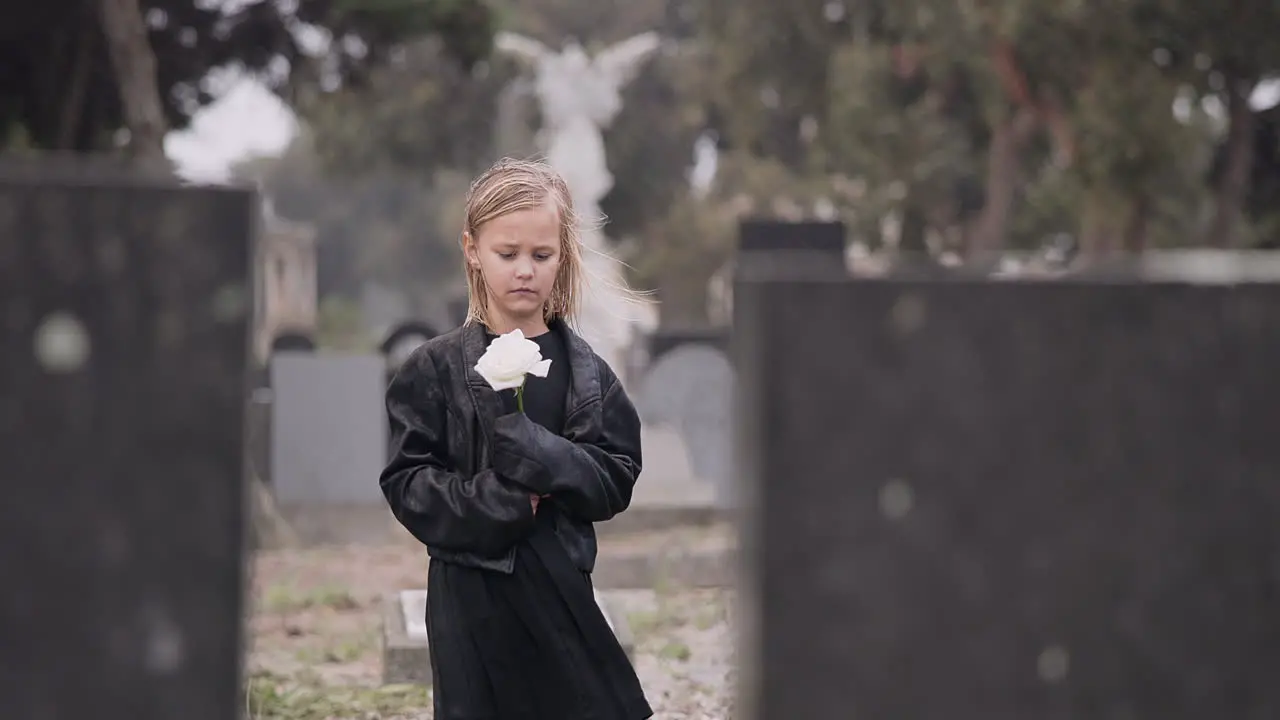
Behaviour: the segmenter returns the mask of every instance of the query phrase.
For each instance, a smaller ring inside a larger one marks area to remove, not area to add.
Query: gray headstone
[[[278,353],[272,358],[271,475],[277,506],[297,541],[310,545],[317,544],[384,542],[403,533],[392,518],[377,482],[388,455],[388,430],[384,402],[386,383],[385,359],[380,355]]]
[[[435,328],[426,322],[415,320],[399,322],[391,328],[378,348],[384,359],[388,383],[418,347],[439,334]]]
[[[383,359],[377,355],[316,355],[300,353],[280,353],[273,356],[271,369],[273,450],[272,473],[277,502],[284,505],[386,504],[376,480],[385,464],[387,443],[384,406],[385,378]]]
[[[731,405],[734,380],[733,369],[724,353],[707,345],[689,344],[680,346],[666,353],[647,369],[634,395],[638,411],[646,424],[665,425],[677,429],[688,453],[688,460],[696,476],[713,485],[722,499],[732,498],[730,459],[731,433]]]
[[[1280,718],[1280,625],[1276,589],[1280,579],[1280,446],[1273,433],[1280,416],[1280,286],[1073,280],[1054,282],[771,281],[755,277],[738,284],[735,329],[742,410],[738,452],[751,492],[744,547],[752,621],[745,625],[744,717],[760,720],[845,717],[982,719],[991,718]]]
[[[106,173],[43,175],[39,165],[0,172],[0,470],[5,493],[0,512],[0,714],[7,719],[46,720],[62,718],[227,720],[237,715],[245,532],[242,457],[250,243],[256,205],[248,191],[152,186]]]

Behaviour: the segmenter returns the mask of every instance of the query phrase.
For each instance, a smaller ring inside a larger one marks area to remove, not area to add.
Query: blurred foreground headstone
[[[1177,282],[1172,267],[1154,267],[1164,279],[1078,278],[1041,282],[923,282],[742,278],[736,289],[735,342],[741,416],[738,456],[749,493],[743,555],[747,571],[742,719],[779,720],[861,717],[915,719],[1280,718],[1280,441],[1280,285],[1262,281],[1236,285],[1200,272],[1197,283]]]
[[[120,174],[28,165],[0,170],[0,543],[0,717],[26,720],[93,718],[108,720],[230,720],[238,716],[245,507],[242,470],[244,396],[250,302],[249,261],[256,206],[252,193],[227,189],[191,189],[147,184]]]

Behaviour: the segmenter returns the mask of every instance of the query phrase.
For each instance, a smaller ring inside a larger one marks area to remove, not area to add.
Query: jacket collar
[[[602,390],[594,352],[588,343],[575,332],[563,320],[556,318],[549,323],[549,330],[559,334],[565,342],[570,365],[570,385],[566,400],[566,435],[573,439],[599,426]],[[478,323],[469,323],[462,328],[462,349],[468,387],[486,436],[492,437],[494,420],[505,412],[499,395],[475,369],[476,364],[487,348],[486,327]],[[585,409],[587,416],[574,418],[581,415]]]

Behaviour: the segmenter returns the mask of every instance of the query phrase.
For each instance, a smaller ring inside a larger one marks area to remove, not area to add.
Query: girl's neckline
[[[552,331],[548,329],[536,335],[525,335],[525,338],[529,340],[537,340],[549,336]],[[486,335],[491,339],[499,336],[499,334],[486,327],[485,330]]]

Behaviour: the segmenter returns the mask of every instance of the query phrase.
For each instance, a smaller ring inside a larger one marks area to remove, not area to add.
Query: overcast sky
[[[295,132],[296,122],[292,112],[264,86],[250,78],[241,77],[227,80],[228,88],[217,101],[198,112],[187,130],[168,133],[165,144],[166,154],[177,164],[182,175],[191,180],[205,182],[222,182],[227,179],[229,166],[240,160],[257,155],[277,155],[285,148]]]

